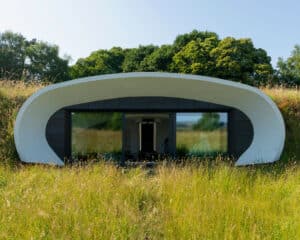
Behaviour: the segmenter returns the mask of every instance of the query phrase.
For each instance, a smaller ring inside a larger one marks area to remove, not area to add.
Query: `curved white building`
[[[284,147],[285,135],[285,128],[283,119],[279,110],[272,100],[258,89],[253,87],[235,82],[203,76],[165,73],[126,73],[96,76],[78,79],[51,85],[40,90],[31,96],[22,106],[17,116],[14,133],[16,147],[21,160],[25,162],[64,165],[64,158],[70,158],[72,150],[70,135],[70,117],[73,111],[117,111],[123,113],[123,120],[127,122],[127,127],[123,127],[123,139],[122,151],[137,151],[141,152],[145,149],[162,153],[166,151],[176,154],[176,137],[174,133],[174,114],[178,112],[225,112],[228,116],[228,141],[227,154],[237,157],[236,165],[244,165],[266,163],[270,163],[278,160]],[[142,137],[144,124],[151,127],[145,130],[151,138],[151,143]],[[161,147],[164,139],[165,147]],[[130,126],[130,121],[134,122]]]

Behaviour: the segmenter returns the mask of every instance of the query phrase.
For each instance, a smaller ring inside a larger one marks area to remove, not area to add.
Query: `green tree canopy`
[[[214,38],[219,39],[218,35],[216,33],[207,31],[203,31],[193,30],[192,32],[184,34],[178,35],[174,41],[173,46],[175,51],[177,52],[179,51],[191,41],[199,39],[197,40],[203,41],[207,38]]]
[[[59,57],[59,50],[58,46],[49,44],[44,42],[35,42],[28,45],[26,52],[28,62],[26,65],[26,69],[29,75],[28,77],[31,79],[45,80],[51,82],[56,82],[68,80],[69,76],[68,73],[69,69],[68,64],[69,59],[63,59]]]
[[[124,61],[122,65],[123,72],[127,72],[142,71],[141,63],[142,63],[146,56],[148,56],[154,52],[158,47],[153,45],[149,45],[145,46],[140,45],[138,48],[129,49],[128,48],[126,52]]]
[[[70,67],[68,66],[69,58],[60,58],[58,46],[35,40],[27,40],[20,34],[9,32],[0,33],[0,78],[23,79],[33,79],[50,81],[54,82],[94,75],[124,72],[145,71],[155,71],[196,74],[217,77],[245,83],[256,86],[271,83],[283,82],[291,84],[300,84],[299,56],[300,47],[296,46],[292,54],[286,61],[279,59],[278,64],[278,74],[276,75],[271,63],[271,59],[267,54],[265,50],[260,48],[255,48],[251,39],[245,38],[238,39],[231,37],[220,39],[218,35],[214,32],[194,30],[189,33],[178,35],[172,44],[159,46],[149,45],[141,45],[136,48],[123,49],[119,47],[114,47],[109,50],[100,49],[91,53],[88,57],[79,59],[75,64]]]
[[[139,69],[142,71],[170,71],[170,64],[172,63],[173,51],[173,46],[169,45],[162,45],[162,46],[153,51],[153,52],[145,57],[141,63]]]
[[[214,76],[215,72],[215,65],[214,60],[211,56],[212,50],[218,46],[219,41],[216,36],[212,36],[204,39],[200,39],[192,40],[187,44],[178,52],[173,56],[172,70],[175,72],[187,73],[198,74],[203,75]]]
[[[54,82],[67,80],[69,78],[68,73],[69,69],[68,64],[70,59],[59,57],[59,49],[57,45],[49,44],[45,42],[37,41],[36,39],[28,40],[20,34],[7,31],[0,34],[0,78],[19,80],[17,79],[30,79],[52,81]]]
[[[26,48],[28,43],[24,37],[20,34],[15,33],[8,31],[0,34],[0,77],[8,79],[20,79],[22,75],[24,69],[26,56]]]
[[[273,69],[271,63],[271,59],[263,49],[257,49],[254,47],[251,39],[236,39],[231,37],[227,37],[220,41],[217,47],[211,51],[211,56],[214,60],[216,69],[215,76],[222,78],[238,81],[254,85],[264,84],[267,80],[269,75],[272,75]]]
[[[123,72],[146,71],[154,71],[196,74],[217,77],[250,84],[253,85],[262,85],[274,80],[274,75],[271,63],[271,59],[263,49],[255,48],[251,39],[237,39],[230,37],[220,39],[217,34],[213,32],[192,30],[194,31],[177,36],[172,45],[163,45],[159,47],[154,45],[140,46],[137,48],[128,49],[114,48],[115,52],[104,50],[99,50],[92,53],[88,58],[80,59],[71,68],[71,74],[72,78],[101,74]]]
[[[88,57],[79,59],[70,69],[70,74],[72,78],[77,78],[87,76],[91,76],[101,74],[105,74],[122,72],[122,68],[121,66],[124,60],[124,52],[120,47],[115,47],[109,50],[99,50],[94,52]]]
[[[300,85],[300,45],[295,45],[290,57],[288,57],[285,61],[283,58],[279,58],[277,66],[278,66],[280,78],[281,82],[285,84],[294,85]]]

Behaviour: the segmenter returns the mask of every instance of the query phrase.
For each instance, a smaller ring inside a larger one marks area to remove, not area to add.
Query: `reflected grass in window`
[[[122,114],[117,112],[72,112],[72,131],[71,136],[72,146],[72,157],[80,159],[93,158],[102,158],[106,159],[115,158],[119,158],[121,154],[122,148],[122,132],[121,128],[122,120]]]
[[[226,153],[228,148],[227,117],[227,113],[221,113],[214,112],[210,113],[177,113],[176,118],[176,148],[178,157],[199,156],[203,156],[219,154]]]

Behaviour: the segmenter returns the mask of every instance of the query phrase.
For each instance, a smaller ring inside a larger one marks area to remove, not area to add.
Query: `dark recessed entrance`
[[[140,151],[143,153],[151,153],[155,151],[154,146],[154,133],[155,135],[154,129],[155,131],[154,126],[155,122],[152,120],[149,120],[141,122],[141,124],[140,129],[141,127],[140,134]]]

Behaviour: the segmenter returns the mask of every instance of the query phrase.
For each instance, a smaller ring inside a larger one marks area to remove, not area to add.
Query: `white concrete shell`
[[[250,146],[240,157],[237,161],[236,166],[244,165],[266,163],[270,163],[279,159],[284,146],[285,136],[285,128],[283,119],[281,114],[277,107],[272,100],[258,89],[253,87],[235,82],[203,76],[165,73],[126,73],[96,76],[78,79],[51,85],[44,88],[38,91],[29,98],[23,105],[18,113],[15,125],[14,134],[16,147],[21,160],[25,162],[64,165],[64,163],[55,153],[49,145],[46,139],[46,125],[51,115],[59,109],[71,105],[114,98],[148,96],[160,96],[181,98],[204,101],[229,106],[237,109],[245,113],[252,123],[254,132],[253,140]]]

